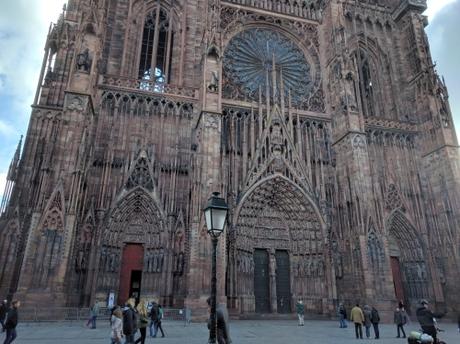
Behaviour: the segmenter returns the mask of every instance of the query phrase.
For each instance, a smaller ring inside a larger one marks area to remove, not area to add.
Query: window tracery
[[[143,90],[148,90],[156,92],[163,92],[165,86],[169,81],[171,69],[172,53],[172,49],[174,42],[174,33],[171,15],[167,10],[157,5],[145,18],[142,40],[138,77],[141,81],[139,87]]]
[[[252,28],[239,33],[231,39],[224,54],[224,71],[227,82],[224,86],[224,96],[231,99],[234,92],[240,92],[250,99],[257,100],[260,94],[265,96],[275,88],[278,95],[280,94],[279,85],[272,85],[272,75],[274,67],[278,80],[283,80],[285,97],[291,96],[293,104],[299,106],[307,102],[313,88],[313,83],[311,73],[311,68],[302,50],[293,42],[283,35],[275,31],[263,28]]]

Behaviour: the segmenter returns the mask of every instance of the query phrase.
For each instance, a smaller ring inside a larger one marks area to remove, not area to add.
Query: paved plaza
[[[314,343],[326,344],[359,343],[354,337],[354,327],[350,326],[346,329],[338,329],[338,322],[332,321],[306,321],[305,327],[298,327],[295,321],[278,321],[264,320],[262,321],[231,321],[231,328],[232,339],[234,344],[281,344]],[[62,324],[52,323],[30,324],[21,324],[18,329],[18,339],[13,343],[18,344],[31,344],[60,343],[65,344],[74,343],[83,344],[110,343],[109,336],[109,327],[107,321],[100,321],[96,330],[86,329],[82,323],[71,323]],[[146,343],[170,344],[174,343],[195,344],[206,344],[208,332],[204,323],[193,323],[184,328],[184,323],[176,322],[164,322],[164,327],[166,334],[166,338],[147,338]],[[441,336],[449,344],[460,344],[460,335],[454,323],[443,322],[439,325],[446,331]],[[395,339],[396,329],[393,325],[382,325],[380,344],[400,343],[407,343],[406,339]],[[417,329],[417,323],[407,325],[407,332]],[[3,342],[4,335],[0,335],[0,343]],[[369,340],[364,339],[364,342],[374,341],[373,339]]]

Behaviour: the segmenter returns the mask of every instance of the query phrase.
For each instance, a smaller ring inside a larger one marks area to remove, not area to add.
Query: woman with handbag
[[[136,344],[138,343],[145,344],[146,334],[147,327],[149,322],[148,317],[148,311],[146,306],[146,302],[143,300],[141,300],[137,307],[138,317],[139,318],[138,327],[141,335],[142,336],[135,341]]]

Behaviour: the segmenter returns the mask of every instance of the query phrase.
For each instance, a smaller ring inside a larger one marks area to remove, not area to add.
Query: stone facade
[[[404,300],[410,311],[421,297],[451,308],[459,307],[460,237],[460,180],[459,151],[445,85],[435,72],[425,32],[425,0],[357,1],[341,0],[235,1],[203,0],[156,1],[124,0],[70,0],[61,17],[49,32],[40,79],[22,154],[20,145],[12,162],[0,220],[0,294],[19,298],[29,305],[80,306],[106,300],[111,291],[119,298],[130,280],[142,298],[155,299],[168,306],[203,310],[210,291],[211,243],[201,209],[213,191],[219,191],[230,205],[227,228],[218,245],[218,295],[234,314],[291,312],[296,299],[303,299],[308,313],[333,314],[338,301],[369,302],[389,313],[398,299]],[[139,281],[126,274],[127,246],[143,249]]]

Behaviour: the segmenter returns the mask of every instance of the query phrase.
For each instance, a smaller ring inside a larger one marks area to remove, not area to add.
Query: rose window
[[[272,83],[273,61],[275,66],[276,74],[276,89],[279,94],[281,75],[284,86],[284,91],[286,98],[290,91],[293,104],[300,105],[308,99],[312,91],[313,84],[309,65],[302,50],[296,44],[280,33],[268,29],[254,28],[243,31],[231,39],[224,53],[224,71],[226,82],[223,95],[232,98],[245,98],[253,100],[257,100],[259,96],[259,89],[265,97],[268,82],[270,93],[272,93],[273,87]]]

